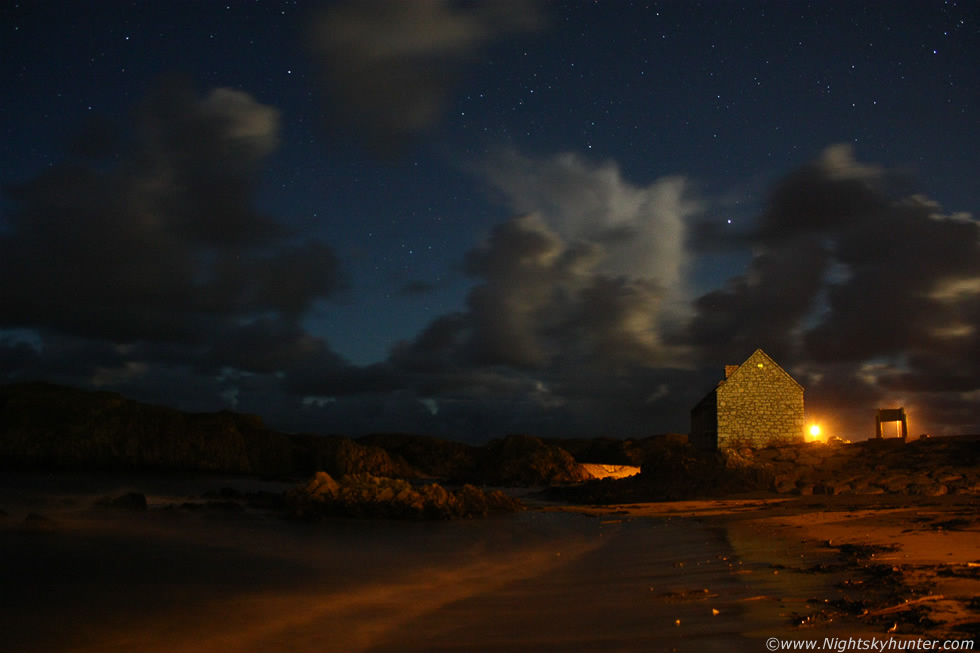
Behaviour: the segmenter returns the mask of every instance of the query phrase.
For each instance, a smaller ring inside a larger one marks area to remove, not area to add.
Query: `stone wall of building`
[[[696,448],[707,450],[716,450],[718,445],[717,437],[718,433],[717,412],[717,397],[715,391],[711,391],[691,412],[691,430],[689,434],[689,443]]]
[[[759,448],[782,443],[786,444],[804,441],[805,418],[804,413],[803,388],[760,350],[755,353],[717,388],[717,445],[719,449],[726,449],[746,447]]]

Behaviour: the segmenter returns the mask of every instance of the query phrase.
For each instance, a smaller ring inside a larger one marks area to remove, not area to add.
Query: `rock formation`
[[[735,450],[725,453],[728,468],[735,470],[751,470],[771,478],[770,489],[778,493],[799,494],[901,494],[935,496],[946,494],[980,494],[980,436],[920,438],[907,444],[897,439],[832,444],[812,443],[790,446]]]
[[[359,438],[358,443],[375,444],[385,449],[395,460],[403,460],[424,477],[444,479],[454,483],[472,483],[480,485],[513,486],[542,486],[580,482],[589,479],[589,475],[571,454],[560,447],[538,438],[525,435],[513,435],[492,441],[481,448],[427,436],[407,435],[373,435]]]
[[[0,468],[16,469],[196,471],[282,477],[307,476],[319,468],[335,474],[359,473],[411,477],[416,473],[405,462],[396,462],[381,448],[362,445],[343,437],[280,433],[266,427],[260,417],[227,411],[193,414],[130,400],[115,393],[87,391],[45,383],[0,385]]]
[[[567,451],[556,446],[545,444],[541,439],[525,435],[512,435],[491,442],[480,450],[476,465],[467,472],[467,480],[484,485],[515,486],[544,486],[582,482],[591,477]]]
[[[437,484],[413,485],[404,480],[379,477],[366,474],[352,474],[342,477],[339,482],[325,472],[317,472],[305,486],[288,494],[287,501],[294,515],[301,518],[345,517],[403,519],[454,519],[484,516],[492,512],[509,512],[520,509],[520,503],[497,490],[486,492],[471,485],[465,485],[458,490],[448,490]]]
[[[385,450],[395,459],[400,459],[415,469],[422,477],[442,479],[458,479],[465,478],[468,471],[475,466],[480,453],[479,448],[459,442],[446,440],[430,436],[405,434],[373,434],[356,438],[359,444],[379,447]]]
[[[100,469],[200,471],[234,473],[281,473],[288,470],[288,438],[268,430],[259,417],[228,412],[191,414],[129,400],[115,393],[86,391],[43,383],[4,385],[0,390],[0,466],[8,468]]]

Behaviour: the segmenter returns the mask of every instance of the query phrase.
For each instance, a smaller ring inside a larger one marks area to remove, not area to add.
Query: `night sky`
[[[422,432],[473,442],[505,434],[641,436],[688,429],[690,408],[735,364],[761,347],[806,387],[807,415],[831,434],[859,440],[873,435],[875,408],[906,406],[912,434],[980,433],[980,2],[452,2],[445,0],[334,2],[0,2],[0,382],[43,380],[109,391],[186,410],[233,410],[260,414],[274,428],[329,433]]]

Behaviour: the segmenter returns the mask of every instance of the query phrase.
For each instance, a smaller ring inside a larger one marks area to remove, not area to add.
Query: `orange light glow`
[[[810,441],[817,441],[821,440],[821,430],[819,426],[814,424],[809,427],[809,437]]]

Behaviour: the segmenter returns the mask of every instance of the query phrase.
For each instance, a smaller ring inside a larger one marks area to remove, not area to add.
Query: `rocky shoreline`
[[[336,435],[286,434],[267,428],[259,417],[232,413],[189,414],[129,400],[112,393],[85,391],[43,383],[0,385],[0,469],[23,470],[233,474],[306,483],[314,474],[323,473],[346,487],[323,513],[372,516],[458,516],[484,513],[476,492],[466,491],[463,508],[445,487],[502,487],[545,488],[544,498],[579,503],[647,502],[728,496],[754,492],[788,495],[911,495],[980,494],[980,436],[922,438],[907,443],[899,438],[852,443],[811,443],[711,452],[691,448],[685,435],[671,434],[635,440],[591,439],[545,439],[515,434],[477,446],[420,435],[376,434],[353,439]],[[423,490],[428,498],[420,499],[421,488],[438,481],[441,492]]]
[[[907,443],[899,439],[871,440],[861,442],[830,444],[816,443],[731,451],[726,454],[726,464],[731,470],[749,469],[772,478],[769,489],[780,494],[811,495],[848,495],[903,494],[921,496],[939,496],[947,494],[980,494],[980,437],[976,436],[923,438]]]
[[[482,517],[492,513],[513,512],[522,508],[522,503],[499,490],[487,491],[465,483],[460,489],[447,489],[435,483],[413,485],[404,480],[379,477],[364,474],[343,476],[338,482],[325,472],[319,472],[306,485],[285,494],[287,510],[291,516],[303,519],[318,519],[334,517],[405,519],[433,519],[440,520]]]

